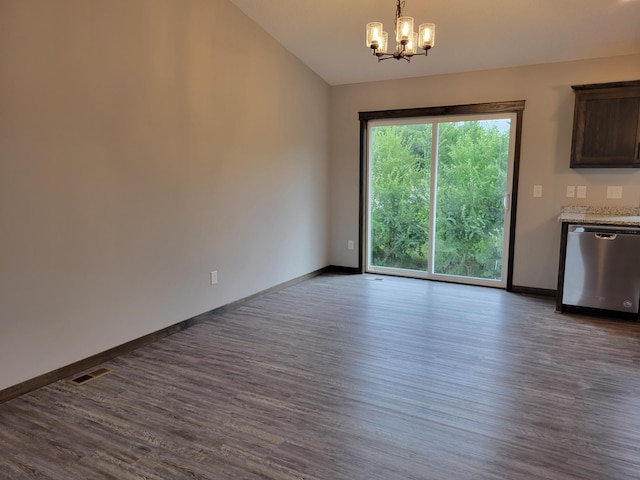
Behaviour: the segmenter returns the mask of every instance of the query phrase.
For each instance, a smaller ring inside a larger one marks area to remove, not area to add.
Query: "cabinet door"
[[[640,167],[640,86],[620,87],[576,91],[576,98],[571,167]]]

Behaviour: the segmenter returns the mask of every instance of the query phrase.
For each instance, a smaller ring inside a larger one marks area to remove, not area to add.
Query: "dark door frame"
[[[387,119],[402,119],[418,117],[435,117],[476,114],[499,113],[516,113],[516,130],[511,198],[509,242],[507,261],[507,268],[506,291],[513,292],[513,265],[515,246],[515,236],[520,157],[523,113],[525,105],[525,100],[514,101],[496,102],[449,106],[416,108],[378,111],[359,112],[360,128],[360,180],[359,211],[359,248],[358,271],[364,274],[364,240],[366,239],[365,222],[367,203],[367,164],[368,122],[372,120]]]

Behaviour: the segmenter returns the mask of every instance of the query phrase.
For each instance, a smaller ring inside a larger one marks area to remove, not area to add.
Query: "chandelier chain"
[[[402,17],[402,11],[405,5],[405,1],[403,0],[397,0],[396,20],[396,24],[397,22],[397,20]]]

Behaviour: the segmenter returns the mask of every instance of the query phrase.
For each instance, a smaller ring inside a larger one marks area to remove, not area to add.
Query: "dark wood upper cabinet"
[[[575,93],[575,107],[570,168],[611,167],[640,167],[640,80],[634,81],[571,86]]]

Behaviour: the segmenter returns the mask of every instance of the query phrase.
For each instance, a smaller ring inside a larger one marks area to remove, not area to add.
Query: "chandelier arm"
[[[378,57],[378,63],[384,60],[386,60],[396,58],[394,54],[387,53],[385,54],[379,54]]]

